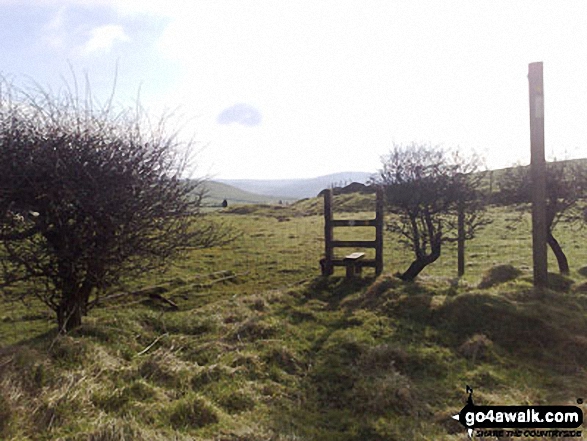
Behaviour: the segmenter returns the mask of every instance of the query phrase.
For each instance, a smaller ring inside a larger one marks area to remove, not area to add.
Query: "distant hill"
[[[222,179],[208,182],[209,190],[209,197],[206,204],[220,204],[225,197],[229,203],[248,204],[291,202],[296,200],[316,197],[324,188],[343,187],[353,182],[365,183],[374,175],[366,172],[342,172],[313,178],[303,179],[282,179],[272,180],[238,179],[234,180]],[[486,176],[486,182],[482,184],[494,192],[497,191],[497,182],[509,168],[483,171]],[[561,164],[569,162],[573,162],[587,166],[587,158],[561,161],[555,161]]]
[[[342,172],[313,178],[305,179],[264,180],[218,180],[218,182],[230,185],[244,191],[248,192],[280,199],[286,198],[297,199],[315,197],[322,190],[334,186],[343,186],[355,182],[365,183],[372,175],[371,173],[361,172]]]
[[[207,192],[206,197],[204,201],[204,205],[220,205],[225,198],[227,200],[229,205],[236,204],[258,204],[277,203],[280,201],[287,202],[291,202],[295,200],[295,198],[291,198],[275,196],[270,196],[252,193],[221,182],[211,181],[204,182]]]

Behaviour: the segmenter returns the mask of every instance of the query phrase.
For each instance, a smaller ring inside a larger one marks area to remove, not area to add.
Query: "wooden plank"
[[[377,242],[375,241],[342,241],[338,240],[340,241],[332,241],[331,244],[333,248],[336,247],[342,247],[367,248],[376,248]]]
[[[331,225],[334,227],[363,227],[361,226],[370,227],[374,227],[378,224],[376,219],[366,220],[345,220],[339,219],[337,220],[332,220]]]
[[[343,261],[355,261],[361,259],[363,259],[365,255],[365,253],[361,252],[354,252],[356,253],[352,253],[344,257]]]

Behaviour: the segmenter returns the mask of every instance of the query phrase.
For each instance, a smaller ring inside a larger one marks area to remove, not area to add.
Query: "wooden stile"
[[[356,274],[360,274],[361,267],[373,267],[377,276],[383,272],[383,219],[384,215],[383,204],[383,191],[378,187],[376,194],[376,212],[375,219],[365,220],[337,220],[333,219],[332,200],[332,190],[329,189],[324,191],[325,251],[325,256],[321,261],[322,275],[327,276],[332,275],[335,266],[343,266],[347,267],[347,277]],[[333,227],[374,227],[376,230],[376,237],[374,241],[334,241]],[[363,253],[353,253],[347,256],[343,259],[334,259],[334,248],[371,248],[375,249],[375,259],[363,259],[363,256],[357,257],[358,254],[365,254]]]

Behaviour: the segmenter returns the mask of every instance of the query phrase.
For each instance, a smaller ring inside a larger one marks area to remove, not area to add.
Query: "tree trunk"
[[[79,295],[72,294],[63,299],[57,310],[57,316],[59,332],[65,334],[81,325],[84,307],[83,299]]]
[[[553,236],[550,230],[547,233],[547,242],[556,257],[560,273],[564,275],[568,275],[570,271],[568,261],[566,256],[557,240]]]
[[[430,254],[424,254],[419,258],[412,262],[408,269],[404,273],[399,276],[399,278],[405,281],[413,281],[425,267],[431,264],[437,260],[440,256],[441,252],[441,244],[439,239],[436,244],[433,245]]]
[[[79,297],[81,300],[82,314],[83,316],[87,315],[90,296],[94,287],[91,282],[89,277],[86,277],[80,288]]]

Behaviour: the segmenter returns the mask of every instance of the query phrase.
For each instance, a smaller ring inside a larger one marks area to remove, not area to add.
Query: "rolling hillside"
[[[227,200],[229,205],[238,204],[256,204],[279,203],[279,201],[287,202],[291,202],[295,200],[294,198],[281,197],[277,196],[269,196],[246,191],[241,189],[224,183],[213,181],[207,181],[205,184],[207,191],[207,195],[204,201],[204,205],[209,206],[213,206],[220,205],[225,198]]]
[[[364,183],[371,177],[372,173],[360,172],[343,172],[307,179],[264,180],[217,180],[219,182],[233,186],[245,191],[280,199],[286,198],[297,199],[315,197],[321,190],[335,185],[339,186],[348,184],[352,182],[359,182]]]

